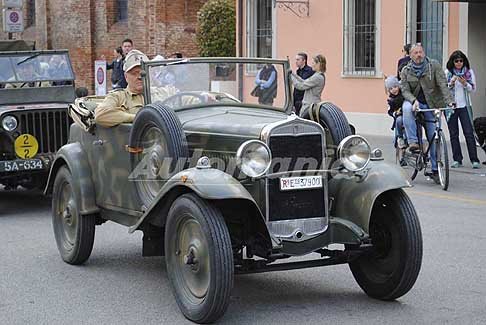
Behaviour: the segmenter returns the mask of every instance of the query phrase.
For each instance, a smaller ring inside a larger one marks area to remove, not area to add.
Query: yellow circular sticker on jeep
[[[35,137],[29,134],[22,134],[16,138],[14,145],[17,156],[23,159],[27,159],[32,158],[37,154],[38,150],[38,142]]]

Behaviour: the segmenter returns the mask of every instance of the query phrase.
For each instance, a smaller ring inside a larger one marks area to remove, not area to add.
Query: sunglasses
[[[463,63],[463,59],[456,59],[455,58],[454,63]]]

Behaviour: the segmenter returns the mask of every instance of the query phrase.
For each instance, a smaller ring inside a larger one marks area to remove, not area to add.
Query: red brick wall
[[[113,57],[113,49],[121,45],[121,41],[128,37],[134,41],[134,47],[144,52],[150,57],[159,54],[167,56],[175,52],[181,52],[186,56],[198,56],[199,52],[195,39],[195,34],[197,23],[197,12],[207,0],[142,0],[128,1],[128,21],[116,21],[116,0],[36,0],[36,24],[20,34],[14,34],[14,38],[21,39],[35,40],[38,49],[68,49],[70,54],[76,76],[76,86],[85,86],[93,92],[93,78],[94,60],[104,55],[109,62]],[[0,31],[0,39],[7,39],[7,34]]]

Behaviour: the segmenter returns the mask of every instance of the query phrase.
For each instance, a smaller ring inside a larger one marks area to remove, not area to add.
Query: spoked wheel
[[[443,132],[440,132],[436,142],[437,163],[439,176],[440,184],[443,190],[447,190],[449,185],[449,163],[447,147],[446,141]]]
[[[349,264],[354,277],[362,289],[371,297],[382,300],[393,300],[407,293],[413,286],[419,274],[422,258],[422,236],[419,221],[415,210],[410,200],[402,189],[387,192],[378,197],[374,205],[370,221],[369,231],[373,248]]]
[[[176,199],[169,212],[165,230],[165,251],[167,271],[175,298],[184,316],[192,321],[199,323],[205,323],[214,322],[222,316],[227,308],[233,284],[233,278],[234,270],[232,248],[229,233],[221,213],[217,208],[193,194],[186,194]]]
[[[402,166],[402,167],[405,172],[410,179],[413,180],[415,179],[418,173],[423,167],[423,157],[421,154],[417,153],[413,153],[411,152],[407,149],[397,149],[397,151],[399,150],[403,150],[403,159],[406,165]]]
[[[72,176],[69,170],[64,166],[59,169],[54,183],[52,203],[52,218],[55,237],[58,249],[63,260],[68,263],[76,265],[84,263],[89,257],[93,248],[95,232],[95,215],[80,215],[77,201],[74,193]]]

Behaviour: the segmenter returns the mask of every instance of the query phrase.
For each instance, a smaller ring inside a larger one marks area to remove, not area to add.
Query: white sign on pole
[[[104,60],[96,60],[95,63],[95,94],[98,96],[102,96],[106,95],[106,61]]]
[[[3,6],[3,7],[12,8],[22,8],[23,4],[23,1],[21,0],[2,0]]]
[[[18,9],[3,9],[3,20],[4,24],[3,28],[5,32],[13,33],[14,32],[22,32],[24,29],[23,19],[23,15],[22,10]]]

